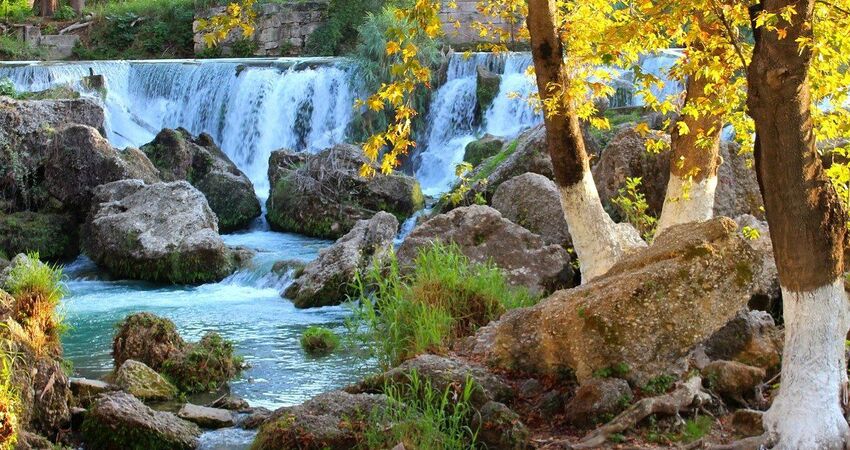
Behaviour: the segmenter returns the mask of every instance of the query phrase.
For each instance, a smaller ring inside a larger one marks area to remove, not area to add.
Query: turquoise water
[[[342,333],[349,312],[345,306],[298,310],[278,293],[291,281],[288,275],[279,276],[271,273],[271,266],[278,260],[311,260],[330,242],[289,234],[263,231],[223,236],[228,245],[246,246],[258,252],[251,269],[239,272],[219,283],[196,286],[167,286],[109,279],[84,256],[65,268],[70,292],[64,303],[66,319],[71,328],[63,340],[66,357],[72,361],[77,376],[99,378],[112,370],[111,343],[116,324],[130,313],[145,311],[172,319],[185,340],[198,340],[206,331],[216,331],[234,342],[237,351],[251,367],[230,384],[233,393],[245,399],[253,406],[263,406],[271,409],[300,403],[313,396],[354,382],[369,370],[368,364],[354,352],[343,349],[328,357],[318,359],[307,356],[300,348],[299,338],[304,329],[312,325],[322,325]],[[202,449],[240,449],[252,439],[253,433],[232,429],[204,433]]]

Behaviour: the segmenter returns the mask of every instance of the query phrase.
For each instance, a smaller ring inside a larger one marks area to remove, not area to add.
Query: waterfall
[[[311,59],[298,60],[283,58],[274,60],[158,61],[124,61],[0,66],[0,78],[9,77],[19,90],[36,91],[60,84],[79,85],[80,79],[91,72],[106,76],[107,96],[102,100],[107,118],[107,137],[115,147],[140,146],[150,141],[161,128],[183,127],[194,134],[209,133],[228,155],[253,182],[261,198],[268,196],[267,164],[270,153],[279,148],[314,152],[343,141],[352,118],[352,107],[355,96],[350,65],[343,60]]]
[[[101,100],[106,112],[107,137],[116,147],[139,146],[151,141],[159,129],[183,127],[194,134],[209,133],[228,155],[252,180],[261,199],[268,196],[267,163],[270,152],[279,148],[313,152],[344,141],[353,115],[353,104],[358,85],[354,65],[344,59],[310,58],[301,59],[281,58],[277,59],[220,60],[121,61],[66,63],[0,63],[0,78],[9,77],[18,89],[29,91],[41,90],[59,84],[79,85],[80,79],[91,72],[104,75],[107,82],[107,96]],[[536,82],[525,73],[532,62],[530,53],[453,53],[449,61],[445,82],[434,94],[426,119],[427,126],[422,135],[415,137],[419,145],[413,160],[414,170],[426,195],[440,195],[451,188],[456,179],[455,166],[462,161],[466,145],[486,133],[510,139],[541,122],[543,117],[528,101],[536,92]],[[479,66],[501,76],[499,91],[487,111],[477,111],[477,70]],[[665,80],[667,72],[682,55],[675,49],[640,58],[642,70]],[[613,69],[618,89],[616,106],[639,105],[643,100],[634,94],[633,73]],[[667,83],[664,88],[654,92],[661,97],[682,92],[678,83]]]

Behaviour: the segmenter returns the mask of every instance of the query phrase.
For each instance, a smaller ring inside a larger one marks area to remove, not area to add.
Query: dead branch
[[[702,389],[702,378],[696,375],[680,385],[671,393],[655,397],[641,399],[611,421],[591,432],[577,444],[572,447],[574,450],[598,448],[606,442],[612,435],[621,433],[637,425],[641,421],[652,414],[676,415],[681,411],[692,406],[699,406],[710,398]]]
[[[63,29],[58,32],[59,35],[63,35],[70,32],[88,27],[92,25],[94,21],[88,21],[90,22],[86,22],[82,23],[78,22],[67,27]]]

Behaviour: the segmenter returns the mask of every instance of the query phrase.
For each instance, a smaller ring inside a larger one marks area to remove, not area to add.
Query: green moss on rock
[[[60,261],[74,258],[79,254],[78,225],[71,215],[24,211],[11,214],[0,215],[0,249],[7,255],[36,252],[45,260],[54,261]]]

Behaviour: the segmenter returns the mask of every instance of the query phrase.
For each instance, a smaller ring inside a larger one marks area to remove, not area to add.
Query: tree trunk
[[[85,7],[85,0],[71,0],[70,3],[72,8],[78,15],[82,14],[83,10]]]
[[[722,127],[721,116],[703,112],[697,118],[687,114],[681,119],[689,130],[688,134],[680,134],[676,126],[671,136],[672,152],[670,174],[664,205],[658,225],[657,234],[670,227],[686,223],[707,221],[713,217],[718,168],[720,163],[719,151],[720,133]],[[705,99],[704,90],[709,80],[690,75],[686,84],[685,106]],[[700,137],[709,142],[708,146],[697,144]]]
[[[789,4],[797,9],[790,25],[781,20],[777,27],[788,32],[782,40],[775,31],[755,30],[756,46],[748,74],[748,107],[756,125],[755,162],[761,188],[783,294],[784,316],[786,325],[781,384],[778,396],[764,418],[769,445],[778,449],[843,449],[850,436],[850,430],[842,412],[848,382],[843,342],[848,330],[847,297],[843,288],[843,243],[846,231],[846,216],[830,181],[825,174],[816,146],[810,109],[811,103],[808,74],[812,54],[808,49],[800,50],[796,39],[812,35],[811,25],[814,0],[764,0],[761,5],[765,11],[777,13]]]
[[[615,224],[604,210],[592,178],[579,120],[572,100],[559,98],[560,108],[554,115],[547,111],[544,115],[547,147],[553,164],[555,179],[559,189],[562,206],[576,253],[580,263],[583,283],[605,274],[625,253],[645,245],[636,230],[628,224]],[[564,64],[564,51],[555,23],[556,6],[554,0],[529,0],[527,22],[531,40],[532,54],[540,96],[543,100],[562,96],[559,92],[553,92],[549,89],[554,85],[567,86],[571,83]]]
[[[58,7],[58,0],[40,0],[40,16],[45,17],[52,17]]]

